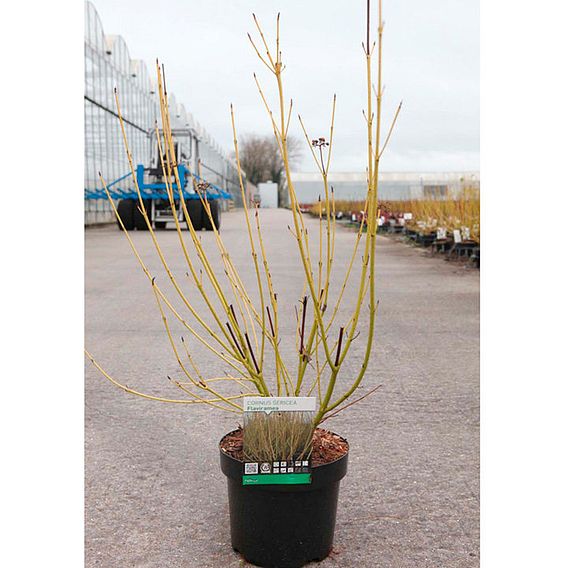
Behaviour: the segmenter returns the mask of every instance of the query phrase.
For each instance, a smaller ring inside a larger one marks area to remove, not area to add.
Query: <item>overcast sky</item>
[[[303,116],[311,137],[328,136],[332,95],[337,94],[335,141],[332,169],[338,171],[364,171],[366,159],[365,125],[361,110],[365,104],[365,69],[361,43],[365,34],[365,0],[93,0],[106,34],[121,34],[126,41],[132,58],[144,60],[153,74],[152,62],[158,57],[165,63],[169,89],[228,152],[232,150],[229,104],[234,103],[239,134],[253,132],[267,134],[271,132],[269,120],[262,106],[252,75],[255,70],[269,93],[273,93],[270,73],[256,57],[245,34],[255,31],[251,13],[256,13],[270,38],[274,37],[276,13],[281,12],[281,45],[285,65],[285,97],[293,98],[296,111]],[[399,101],[403,99],[403,109],[390,145],[383,157],[383,169],[389,171],[439,171],[478,170],[479,164],[479,0],[383,0],[385,26],[384,45],[385,122],[389,121]],[[298,169],[309,171],[315,169],[306,146],[302,163]],[[290,128],[291,134],[301,135],[297,121]]]

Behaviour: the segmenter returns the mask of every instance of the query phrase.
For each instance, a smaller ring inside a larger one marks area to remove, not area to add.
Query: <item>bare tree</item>
[[[240,162],[249,182],[255,185],[269,181],[275,182],[278,186],[278,207],[285,207],[288,203],[288,197],[284,164],[277,143],[273,136],[262,136],[255,134],[249,134],[242,137],[239,143]],[[288,143],[289,162],[291,166],[298,164],[302,154],[300,140],[289,136]]]

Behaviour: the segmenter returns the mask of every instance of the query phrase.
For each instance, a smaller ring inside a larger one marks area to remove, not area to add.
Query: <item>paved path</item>
[[[351,446],[349,473],[342,483],[334,552],[321,566],[348,568],[466,568],[478,566],[479,458],[479,273],[449,264],[403,244],[380,238],[378,244],[380,314],[375,349],[363,392],[377,384],[384,385],[377,393],[330,421],[327,425],[348,438]],[[231,568],[245,565],[230,548],[226,486],[218,465],[217,441],[237,423],[232,417],[205,408],[167,405],[130,396],[113,387],[88,363],[86,374],[86,566],[108,568]],[[165,376],[176,375],[176,365],[166,339],[152,293],[123,236],[113,226],[86,231],[86,346],[109,372],[132,387],[167,396],[178,395]],[[284,323],[292,328],[294,303],[301,294],[302,277],[287,227],[290,213],[282,210],[262,211],[262,222],[268,228],[267,245],[281,306],[290,306]],[[235,212],[223,216],[223,235],[238,266],[249,266],[243,215]],[[184,269],[174,230],[158,233],[174,271],[183,278]],[[167,283],[152,252],[149,234],[134,232],[134,240],[166,289]],[[337,237],[336,269],[346,263],[355,234],[340,228]],[[201,358],[209,372],[223,371],[214,359]],[[354,347],[353,373],[359,365],[362,343]],[[317,221],[306,219],[313,239],[316,235]],[[212,234],[202,233],[202,241],[211,247]],[[250,270],[243,278],[254,281]]]

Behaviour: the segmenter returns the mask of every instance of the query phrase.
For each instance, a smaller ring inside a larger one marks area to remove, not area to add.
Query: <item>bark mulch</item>
[[[332,432],[321,428],[317,428],[314,433],[313,440],[313,445],[311,457],[311,466],[315,467],[330,463],[340,458],[348,452],[349,448],[348,442],[343,438]],[[243,462],[243,430],[240,428],[224,436],[220,445],[222,451],[233,458]]]

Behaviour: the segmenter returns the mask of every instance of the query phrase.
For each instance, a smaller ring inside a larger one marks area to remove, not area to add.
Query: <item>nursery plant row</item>
[[[384,234],[398,234],[404,236],[412,244],[430,249],[433,255],[444,255],[447,260],[466,260],[473,266],[480,268],[480,198],[478,189],[464,189],[456,197],[444,197],[439,195],[417,200],[384,201],[379,203],[378,224],[378,231]],[[334,204],[334,215],[336,220],[348,226],[366,228],[367,218],[366,205],[364,201],[337,200]],[[322,201],[309,206],[304,206],[304,211],[316,217],[325,216],[325,209]]]

